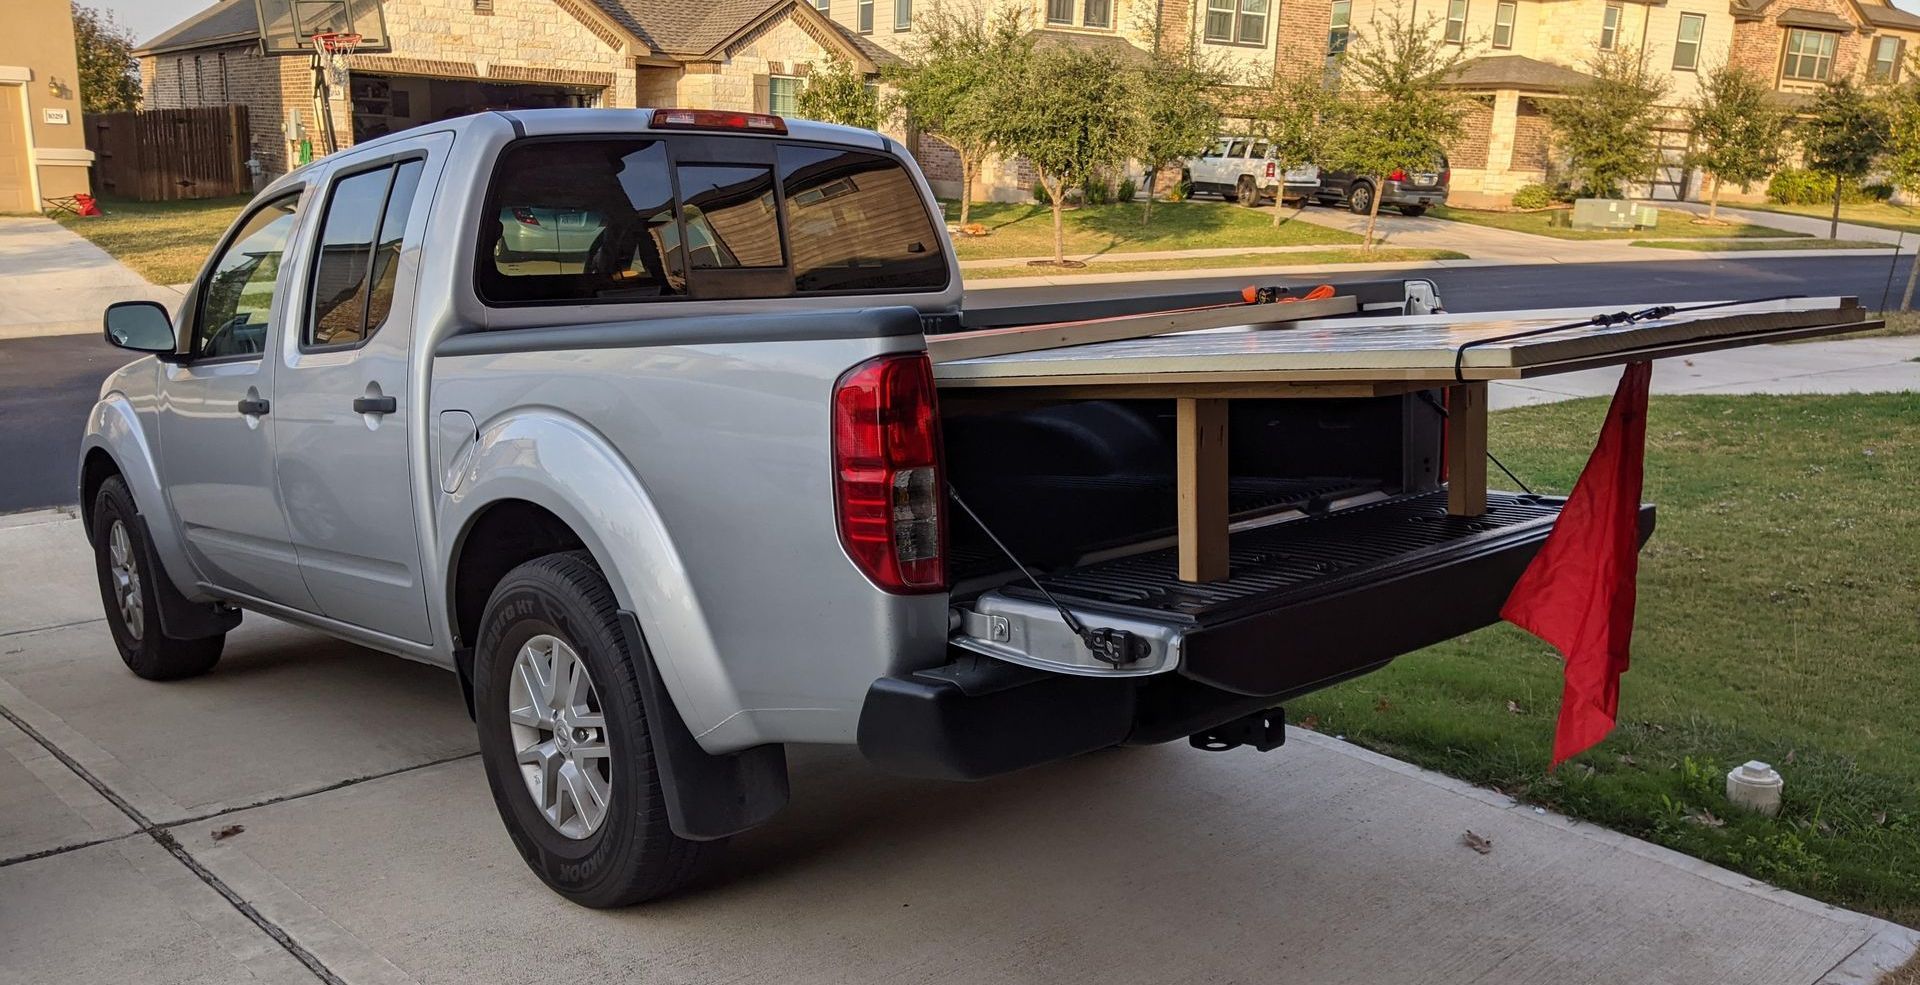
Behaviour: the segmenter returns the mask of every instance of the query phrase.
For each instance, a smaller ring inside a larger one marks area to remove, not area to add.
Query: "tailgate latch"
[[[1117,667],[1137,662],[1151,656],[1151,645],[1147,639],[1129,631],[1110,628],[1093,628],[1077,627],[1082,640],[1095,658],[1110,665]]]

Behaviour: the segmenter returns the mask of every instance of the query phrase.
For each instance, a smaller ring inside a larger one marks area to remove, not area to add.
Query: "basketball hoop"
[[[349,59],[362,42],[363,35],[356,33],[330,32],[312,35],[316,60],[325,73],[325,78],[329,87],[345,91],[349,81]]]

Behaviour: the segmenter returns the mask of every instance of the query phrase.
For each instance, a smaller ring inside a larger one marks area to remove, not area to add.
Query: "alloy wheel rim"
[[[123,628],[129,637],[137,641],[142,638],[144,630],[144,608],[141,590],[141,575],[128,530],[123,522],[117,519],[112,522],[109,534],[109,567],[114,598]]]
[[[508,695],[510,735],[523,781],[538,810],[554,830],[573,841],[588,838],[602,825],[608,813],[612,791],[612,764],[603,708],[585,662],[567,642],[549,634],[539,634],[525,642],[515,658]]]

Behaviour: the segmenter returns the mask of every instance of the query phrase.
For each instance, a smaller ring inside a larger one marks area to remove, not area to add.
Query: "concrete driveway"
[[[496,818],[452,677],[250,615],[211,676],[164,686],[137,681],[120,666],[105,631],[79,522],[49,511],[0,521],[0,982],[873,982],[1406,982],[1759,983],[1868,982],[1915,950],[1915,932],[1768,888],[1656,847],[1563,819],[1304,731],[1275,753],[1204,754],[1179,746],[1113,752],[976,785],[939,784],[878,776],[848,749],[794,749],[795,803],[772,825],[737,839],[726,868],[697,889],[662,904],[609,913],[576,909],[544,890],[518,860]],[[1468,829],[1492,842],[1483,856],[1461,842]]]
[[[0,339],[20,337],[101,332],[101,313],[109,302],[136,299],[156,300],[171,307],[179,302],[182,293],[171,288],[155,286],[82,237],[45,218],[0,216],[0,311]]]

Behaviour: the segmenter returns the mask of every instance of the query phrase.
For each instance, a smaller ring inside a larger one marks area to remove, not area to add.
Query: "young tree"
[[[1617,198],[1623,184],[1650,179],[1659,167],[1656,126],[1663,116],[1658,106],[1670,88],[1664,75],[1652,71],[1638,51],[1625,47],[1596,55],[1586,63],[1593,80],[1566,92],[1566,98],[1544,102],[1543,107],[1554,135],[1556,146],[1566,155],[1571,172],[1590,196]]]
[[[876,130],[881,123],[882,111],[877,95],[864,76],[855,73],[849,64],[839,58],[831,58],[822,66],[816,66],[796,100],[798,114],[804,118]]]
[[[1889,92],[1886,100],[1887,138],[1881,165],[1894,184],[1910,196],[1920,195],[1920,79],[1910,79]],[[1899,310],[1911,310],[1916,283],[1920,281],[1920,258],[1911,264]]]
[[[137,74],[138,62],[132,53],[135,41],[130,32],[109,13],[75,3],[71,6],[79,74],[78,81],[84,113],[101,113],[138,109],[143,99]]]
[[[1337,123],[1338,100],[1327,84],[1326,73],[1318,66],[1289,65],[1275,69],[1266,86],[1253,94],[1247,107],[1256,137],[1269,142],[1276,169],[1283,179],[1288,170],[1322,161]],[[1279,226],[1283,210],[1277,200],[1273,223]]]
[[[1842,77],[1831,83],[1822,91],[1812,109],[1812,116],[1801,123],[1799,131],[1806,166],[1813,171],[1833,177],[1835,182],[1829,238],[1837,240],[1842,198],[1847,187],[1865,178],[1888,143],[1888,114],[1873,96]]]
[[[1217,93],[1225,81],[1225,74],[1210,66],[1190,44],[1184,52],[1156,51],[1139,71],[1138,144],[1131,154],[1146,170],[1148,192],[1141,221],[1143,225],[1150,221],[1157,175],[1162,168],[1201,153],[1220,130],[1221,114]]]
[[[1785,129],[1788,116],[1769,101],[1769,87],[1745,69],[1727,63],[1707,72],[1699,92],[1687,111],[1694,144],[1685,157],[1685,166],[1704,170],[1711,176],[1707,220],[1715,221],[1722,184],[1732,182],[1744,188],[1772,173],[1781,164],[1786,148]]]
[[[1063,215],[1065,192],[1101,170],[1119,165],[1139,146],[1135,75],[1125,71],[1112,54],[1058,44],[1034,49],[1021,76],[1008,88],[998,106],[1003,123],[999,146],[1007,153],[1024,157],[1036,170],[1050,200],[1054,232],[1054,265],[1065,265]]]
[[[1339,74],[1338,109],[1341,121],[1326,147],[1327,166],[1367,177],[1378,190],[1393,172],[1431,169],[1463,132],[1461,95],[1449,85],[1461,66],[1464,46],[1444,42],[1433,17],[1419,23],[1410,15],[1404,20],[1375,21],[1366,31],[1357,31],[1343,57]],[[1364,249],[1371,251],[1381,197],[1375,192],[1368,213]]]
[[[1022,76],[1033,47],[1020,14],[1009,9],[990,16],[975,10],[961,14],[937,5],[915,21],[917,42],[902,64],[888,68],[883,76],[894,91],[892,102],[906,112],[912,125],[955,148],[962,169],[959,223],[967,224],[975,181],[986,158],[998,148],[1003,120],[999,109],[1000,93]]]

